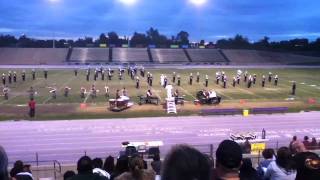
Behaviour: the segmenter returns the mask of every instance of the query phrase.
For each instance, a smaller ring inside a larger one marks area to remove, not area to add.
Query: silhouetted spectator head
[[[297,136],[293,136],[293,139],[291,140],[296,141],[297,140]]]
[[[240,179],[250,180],[254,180],[258,179],[258,175],[256,170],[252,167],[252,162],[250,158],[245,158],[242,160],[242,164],[240,168]]]
[[[74,171],[66,171],[63,176],[64,180],[69,180],[74,176],[76,175]]]
[[[128,165],[129,161],[128,156],[124,155],[123,155],[119,157],[116,164],[116,172],[122,174],[120,173],[127,172],[129,170]]]
[[[8,178],[8,158],[6,153],[4,149],[2,149],[4,148],[0,146],[0,179],[3,180],[7,180]]]
[[[133,156],[135,157],[130,158],[129,165],[129,169],[131,173],[133,178],[136,179],[141,179],[144,167],[144,162],[142,158],[137,156]]]
[[[164,161],[164,163],[161,178],[163,180],[196,180],[194,179],[201,180],[206,180],[210,179],[210,166],[209,161],[204,154],[193,148],[187,145],[179,145],[174,147],[167,155]]]
[[[304,140],[307,141],[309,140],[309,137],[308,136],[304,136]]]
[[[102,169],[103,164],[103,160],[100,158],[96,158],[92,160],[93,168],[97,168]]]
[[[154,171],[155,171],[157,175],[160,175],[161,171],[161,165],[160,156],[159,154],[155,154],[155,156],[153,156],[153,162],[151,162],[151,166]]]
[[[262,154],[265,160],[266,159],[272,159],[275,154],[274,150],[272,149],[266,149],[264,150],[263,150]]]
[[[115,166],[114,161],[114,157],[110,156],[108,156],[105,160],[104,166],[104,170],[111,174],[114,170]]]
[[[217,164],[217,166],[222,166],[228,169],[239,169],[241,164],[242,158],[242,153],[241,148],[236,142],[229,140],[225,140],[221,142],[216,152]]]
[[[91,158],[87,156],[84,156],[80,158],[77,163],[77,170],[79,174],[90,173],[92,173],[93,168],[92,163],[92,162]]]
[[[318,180],[320,176],[320,159],[318,155],[312,152],[304,152],[296,154],[294,158],[297,166],[297,173],[296,180]]]
[[[281,147],[277,152],[276,163],[278,166],[284,169],[288,172],[289,172],[295,169],[295,164],[293,160],[293,158],[291,152],[288,147]]]
[[[15,162],[13,167],[10,172],[10,177],[15,177],[15,175],[21,172],[23,172],[23,168],[24,166],[22,161],[19,160]]]

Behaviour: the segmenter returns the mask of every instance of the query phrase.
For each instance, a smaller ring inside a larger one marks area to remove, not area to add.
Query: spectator
[[[241,165],[242,159],[242,152],[241,148],[236,142],[229,140],[225,140],[220,143],[218,148],[216,152],[216,169],[214,169],[212,177],[212,180],[239,180],[239,170]]]
[[[3,180],[7,180],[9,179],[8,174],[8,158],[6,153],[4,149],[2,149],[4,148],[0,146],[0,179]]]
[[[242,147],[243,147],[242,153],[243,152],[244,154],[248,154],[251,153],[251,145],[248,139],[246,139]]]
[[[296,180],[319,180],[320,178],[320,159],[318,155],[312,152],[303,152],[295,155],[294,159],[296,163],[297,167],[297,175]]]
[[[74,171],[66,171],[63,176],[63,179],[65,180],[69,180],[74,176],[76,175]]]
[[[31,165],[23,165],[23,171],[16,174],[14,178],[17,180],[33,180],[33,176],[31,172]]]
[[[153,162],[151,162],[151,166],[152,168],[156,173],[156,175],[160,175],[161,167],[161,163],[162,163],[160,159],[160,155],[159,154],[155,154],[155,156],[153,158]]]
[[[297,172],[296,172],[295,168],[295,164],[290,150],[286,147],[281,147],[277,152],[277,154],[276,161],[274,161],[270,163],[264,176],[265,179],[274,180],[294,180],[296,177]]]
[[[293,136],[292,140],[289,145],[290,152],[291,151],[294,155],[296,153],[293,147],[293,144],[297,142],[297,136]]]
[[[304,141],[303,142],[304,146],[308,151],[310,149],[310,145],[309,138],[308,136],[304,136]]]
[[[155,173],[151,170],[145,170],[144,167],[144,163],[142,158],[138,156],[134,156],[130,158],[129,165],[129,172],[125,172],[123,173],[119,176],[114,179],[116,180],[154,180],[155,178]]]
[[[243,162],[240,168],[240,173],[239,175],[241,180],[256,180],[258,179],[258,175],[256,169],[255,170],[252,166],[252,162],[250,158],[245,158],[244,157]]]
[[[318,149],[318,145],[315,137],[313,137],[310,143],[310,150],[314,150]]]
[[[104,170],[102,169],[103,163],[102,159],[100,158],[97,158],[93,159],[93,169],[94,167],[93,172],[94,174],[98,174],[99,176],[103,176],[107,178],[108,179],[110,179],[110,174]]]
[[[296,139],[298,138],[295,136],[294,136],[292,141],[291,141],[289,146],[290,150],[292,153],[292,154],[296,154],[297,153],[306,151],[306,149],[303,143]]]
[[[12,177],[12,178],[16,176],[18,173],[23,172],[23,168],[24,166],[22,161],[19,160],[15,162],[13,167],[10,172],[10,177]]]
[[[128,156],[124,155],[123,155],[119,157],[117,161],[114,173],[111,176],[111,180],[112,180],[116,177],[120,175],[125,172],[129,171],[128,162],[129,164]]]
[[[275,153],[273,149],[265,149],[262,153],[262,154],[264,158],[264,160],[259,163],[257,170],[258,176],[261,178],[259,179],[263,179],[264,173],[266,172],[267,168],[269,165],[274,159],[274,155]]]
[[[166,157],[164,161],[161,177],[161,180],[196,180],[194,179],[201,180],[210,180],[210,166],[209,161],[204,154],[193,148],[187,145],[178,145],[173,147]]]
[[[77,168],[78,174],[72,177],[71,180],[107,180],[107,178],[102,176],[96,175],[98,174],[93,174],[93,166],[92,161],[89,156],[84,156],[80,158],[77,163]]]
[[[105,159],[104,166],[104,170],[110,174],[112,174],[114,171],[115,166],[114,161],[114,157],[110,156],[109,156]]]

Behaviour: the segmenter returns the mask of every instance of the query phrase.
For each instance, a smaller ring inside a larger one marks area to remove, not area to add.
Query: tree
[[[101,35],[100,33],[99,39],[99,43],[102,44],[107,44],[108,43],[108,39],[104,33],[102,33]]]
[[[131,37],[130,44],[132,47],[141,46],[145,47],[146,45],[147,47],[148,39],[145,34],[141,33],[139,33],[135,32],[133,36]]]
[[[189,33],[185,31],[181,31],[177,34],[176,39],[177,43],[180,45],[188,45],[189,43]]]
[[[113,44],[116,45],[116,46],[120,44],[119,37],[116,32],[113,31],[108,33],[109,40],[109,44]]]

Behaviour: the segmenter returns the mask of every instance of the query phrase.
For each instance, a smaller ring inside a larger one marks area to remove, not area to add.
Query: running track
[[[164,154],[173,144],[186,143],[194,145],[203,144],[213,144],[216,149],[219,142],[228,138],[230,133],[235,132],[242,132],[246,131],[255,132],[260,136],[262,128],[266,129],[269,140],[269,146],[275,147],[277,140],[280,145],[287,145],[293,135],[298,135],[298,138],[302,139],[304,135],[320,138],[320,112],[306,112],[304,113],[298,113],[267,115],[258,115],[246,117],[238,116],[200,116],[178,117],[167,117],[124,119],[86,120],[58,121],[9,121],[0,123],[0,144],[6,149],[11,163],[19,159],[25,161],[34,161],[36,151],[39,155],[39,160],[57,160],[63,163],[75,163],[80,156],[84,155],[85,152],[92,157],[105,157],[110,154],[116,156],[121,148],[121,142],[126,141],[151,141],[160,140],[164,142],[164,146],[160,149]]]

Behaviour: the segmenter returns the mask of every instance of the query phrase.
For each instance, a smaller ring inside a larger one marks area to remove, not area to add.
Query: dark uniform
[[[52,99],[56,99],[56,89],[51,90],[50,92],[52,95]]]
[[[205,87],[208,87],[208,82],[209,78],[207,74],[205,80]]]
[[[175,83],[176,79],[176,74],[177,73],[173,72],[173,77],[172,82]]]
[[[237,81],[236,77],[233,77],[233,81],[232,86],[235,87],[236,85],[236,81]]]
[[[237,83],[239,86],[241,77],[240,75],[237,75]]]
[[[5,85],[6,83],[6,78],[5,74],[2,74],[2,84]]]
[[[105,79],[105,71],[103,69],[101,72],[101,80],[104,81]]]
[[[177,85],[180,86],[181,84],[181,78],[179,74],[177,77]]]
[[[80,93],[80,97],[83,98],[85,98],[85,93],[86,89],[82,87],[81,88]]]
[[[32,70],[32,80],[35,80],[36,76],[35,78],[35,70]]]
[[[74,75],[77,76],[78,72],[78,70],[76,69],[74,69]]]
[[[247,70],[244,74],[244,82],[247,82],[248,74]]]
[[[257,76],[255,73],[253,76],[253,84],[256,84],[256,80]]]
[[[4,87],[3,90],[3,92],[5,100],[8,100],[9,98],[8,94],[9,92],[9,88],[8,87]]]
[[[9,71],[8,76],[8,83],[11,84],[12,80],[12,76],[11,71]]]
[[[26,75],[25,71],[23,71],[21,77],[22,75],[22,81],[25,81]]]
[[[197,77],[196,82],[199,83],[200,79],[200,75],[198,71],[197,73]]]
[[[274,79],[274,85],[277,86],[278,82],[278,75],[276,75]]]
[[[262,77],[262,87],[265,87],[265,83],[266,79],[264,75]]]
[[[167,85],[167,78],[165,76],[164,80],[164,84],[163,87],[165,88]]]
[[[68,97],[70,88],[69,87],[65,87],[64,92],[64,96],[67,97]]]
[[[46,70],[44,70],[44,78],[47,79],[48,73],[48,71]]]
[[[224,79],[223,82],[223,88],[226,88],[227,80],[227,78],[226,77],[222,78]]]
[[[152,86],[153,81],[153,77],[151,73],[150,76],[149,85]]]
[[[270,71],[269,74],[268,79],[269,83],[270,83],[272,79],[272,73]]]
[[[292,87],[292,95],[295,95],[296,91],[296,84],[297,83],[293,82]]]
[[[13,74],[13,82],[16,83],[17,81],[17,75],[15,71]]]
[[[140,87],[140,80],[138,76],[136,78],[136,88],[139,89]]]
[[[248,82],[247,87],[250,88],[251,88],[252,83],[252,79],[251,75],[248,79]]]
[[[29,92],[28,90],[29,94],[29,98],[32,99],[34,98],[35,91],[34,91],[33,87],[30,87]]]
[[[216,74],[216,83],[218,86],[220,79],[220,75],[218,74]]]
[[[192,72],[189,77],[189,84],[192,85],[193,77]]]

